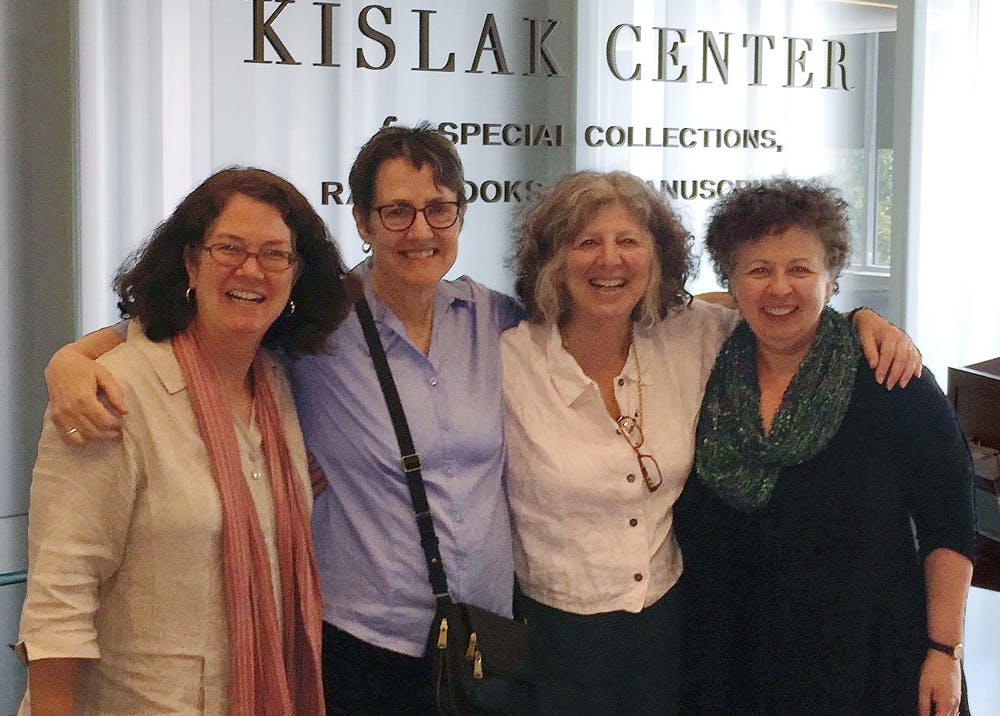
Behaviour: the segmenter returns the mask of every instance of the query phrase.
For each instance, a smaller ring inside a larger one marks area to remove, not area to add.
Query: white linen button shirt
[[[678,580],[684,566],[672,528],[672,510],[692,466],[696,424],[704,389],[718,352],[738,321],[738,312],[698,300],[648,329],[635,328],[634,341],[642,376],[642,429],[646,440],[640,452],[652,454],[660,466],[664,482],[654,493],[646,489],[634,451],[617,431],[616,421],[607,413],[598,388],[563,347],[557,326],[524,323],[502,335],[501,344],[508,456],[507,486],[514,531],[514,564],[521,589],[528,597],[554,608],[578,614],[593,614],[619,610],[637,612],[660,599]],[[622,415],[638,411],[638,375],[635,356],[631,351],[621,374],[613,384]]]

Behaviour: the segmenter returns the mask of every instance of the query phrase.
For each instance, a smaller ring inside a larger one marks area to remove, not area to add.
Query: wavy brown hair
[[[198,306],[185,300],[188,278],[184,260],[185,252],[200,247],[216,219],[232,196],[240,194],[270,205],[279,213],[291,233],[293,248],[298,257],[298,275],[290,294],[296,305],[292,315],[281,314],[268,329],[262,341],[265,347],[281,350],[292,356],[322,351],[327,337],[350,310],[357,291],[352,278],[346,276],[341,256],[324,223],[303,195],[288,181],[270,172],[255,168],[231,167],[213,174],[180,202],[171,215],[154,230],[148,241],[123,263],[114,280],[114,288],[119,297],[118,306],[123,318],[139,318],[147,335],[153,341],[166,340],[183,331],[195,315]]]
[[[602,208],[616,204],[621,206],[653,236],[654,257],[652,274],[646,294],[633,310],[632,320],[647,325],[663,318],[670,309],[689,303],[691,298],[684,285],[696,266],[691,252],[692,238],[671,207],[650,187],[636,176],[626,172],[581,171],[564,177],[545,191],[522,213],[515,230],[513,252],[508,262],[515,274],[515,292],[528,311],[530,320],[541,323],[561,323],[568,315],[570,299],[565,286],[564,270],[568,248],[584,227]]]

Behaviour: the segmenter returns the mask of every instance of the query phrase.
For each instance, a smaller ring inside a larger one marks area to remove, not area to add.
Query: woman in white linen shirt
[[[515,289],[531,318],[501,337],[508,458],[507,487],[514,532],[514,561],[530,640],[541,678],[539,701],[541,714],[674,714],[679,680],[680,614],[676,588],[684,567],[672,527],[672,508],[692,467],[695,429],[705,385],[721,345],[739,320],[736,311],[690,298],[684,287],[692,266],[690,236],[668,205],[640,179],[628,173],[584,171],[568,176],[550,188],[524,216],[516,235],[512,262],[516,275]]]
[[[316,567],[309,532],[311,501],[305,451],[287,379],[261,345],[296,353],[317,351],[350,305],[338,251],[309,202],[286,180],[258,169],[227,169],[213,175],[186,197],[115,280],[122,313],[131,318],[126,342],[99,359],[121,385],[129,413],[122,418],[122,441],[69,446],[47,413],[32,481],[29,518],[29,571],[18,649],[29,665],[29,690],[20,713],[49,714],[322,714],[320,663],[321,610]]]

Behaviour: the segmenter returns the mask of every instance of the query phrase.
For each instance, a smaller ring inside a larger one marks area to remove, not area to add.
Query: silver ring
[[[71,437],[79,431],[76,427],[72,427],[66,431],[65,432],[65,436],[67,437]]]

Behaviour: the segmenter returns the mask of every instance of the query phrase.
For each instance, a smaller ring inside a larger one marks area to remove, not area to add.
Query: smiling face
[[[422,212],[418,212],[412,225],[408,229],[397,231],[386,229],[374,208],[366,217],[357,207],[354,214],[359,234],[372,248],[373,259],[372,278],[379,295],[385,298],[389,295],[414,291],[434,291],[439,282],[452,267],[457,257],[458,239],[462,224],[461,216],[451,227],[443,229],[431,228]],[[373,206],[406,205],[421,209],[434,202],[455,202],[458,198],[453,190],[435,185],[432,167],[426,164],[418,170],[405,158],[399,157],[383,161],[375,175]]]
[[[234,339],[242,343],[259,342],[271,325],[286,308],[296,274],[294,266],[282,272],[264,272],[253,257],[248,257],[242,265],[234,267],[219,264],[203,247],[219,244],[233,245],[255,253],[267,248],[294,253],[291,232],[276,209],[270,205],[241,194],[234,194],[207,231],[201,246],[188,251],[185,262],[191,287],[195,290],[196,309],[193,322],[197,328],[216,340]]]
[[[564,274],[570,305],[565,328],[571,328],[576,323],[627,324],[634,308],[644,296],[650,281],[654,257],[653,238],[646,228],[638,224],[629,212],[617,202],[601,208],[570,243],[567,250]]]
[[[736,249],[734,266],[729,275],[730,288],[738,306],[753,332],[761,350],[794,356],[805,356],[818,327],[821,313],[834,290],[834,280],[827,266],[824,246],[814,232],[794,226],[782,232],[768,235],[758,240],[745,243]]]

